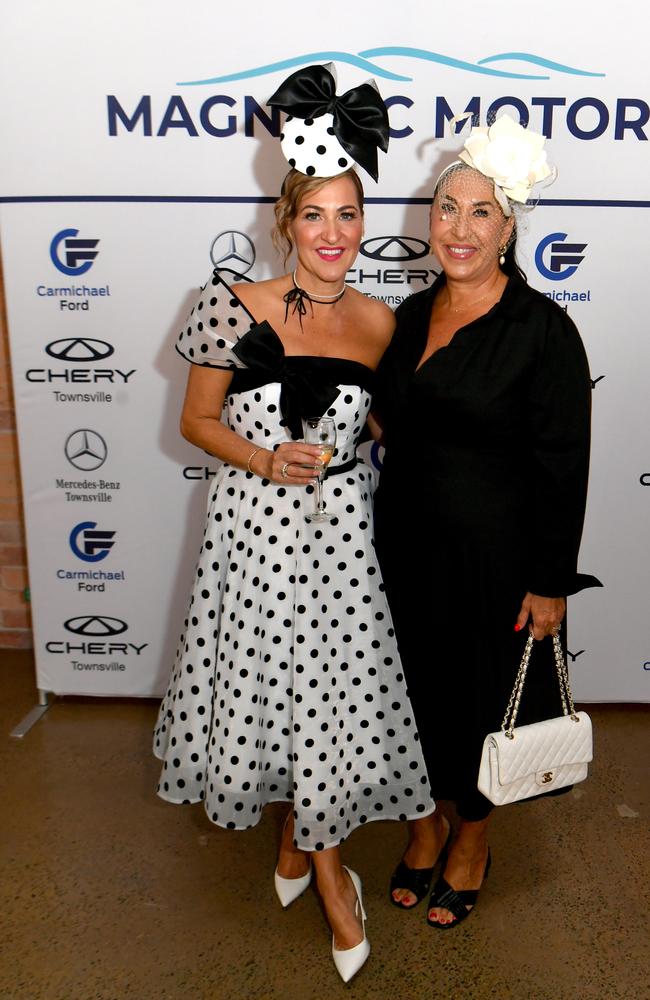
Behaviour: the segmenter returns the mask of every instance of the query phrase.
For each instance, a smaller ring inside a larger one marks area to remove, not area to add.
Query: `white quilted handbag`
[[[584,711],[576,712],[570,689],[567,670],[558,636],[552,635],[555,658],[564,714],[559,717],[515,728],[515,724],[534,640],[532,633],[528,638],[513,690],[500,731],[488,734],[484,740],[477,787],[495,805],[505,804],[578,783],[587,777],[589,763],[592,759],[592,729],[590,717]]]

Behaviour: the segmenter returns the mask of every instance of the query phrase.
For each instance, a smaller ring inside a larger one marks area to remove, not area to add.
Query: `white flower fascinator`
[[[556,180],[557,171],[549,166],[544,148],[546,136],[523,127],[505,113],[489,127],[473,127],[459,155],[460,160],[494,181],[496,198],[507,218],[513,213],[509,200],[524,205],[528,199],[535,184],[546,179]]]

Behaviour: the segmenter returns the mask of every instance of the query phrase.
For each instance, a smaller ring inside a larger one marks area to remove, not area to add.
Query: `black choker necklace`
[[[332,295],[320,295],[309,292],[298,284],[296,277],[295,269],[292,275],[293,287],[282,297],[286,305],[285,314],[285,323],[287,320],[290,306],[293,304],[293,313],[297,312],[302,326],[302,316],[306,315],[307,309],[305,303],[305,299],[311,303],[331,305],[340,300],[344,294],[347,286],[344,283],[341,289],[336,293]]]

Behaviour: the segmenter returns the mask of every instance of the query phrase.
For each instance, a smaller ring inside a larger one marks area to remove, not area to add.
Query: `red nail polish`
[[[517,632],[521,630],[521,626],[519,624],[515,624],[514,629]]]

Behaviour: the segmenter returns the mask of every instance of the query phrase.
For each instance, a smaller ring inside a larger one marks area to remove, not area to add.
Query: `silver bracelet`
[[[254,470],[251,468],[251,464],[252,460],[259,451],[264,450],[262,447],[258,447],[250,454],[247,463],[247,469],[250,474],[255,474]]]

